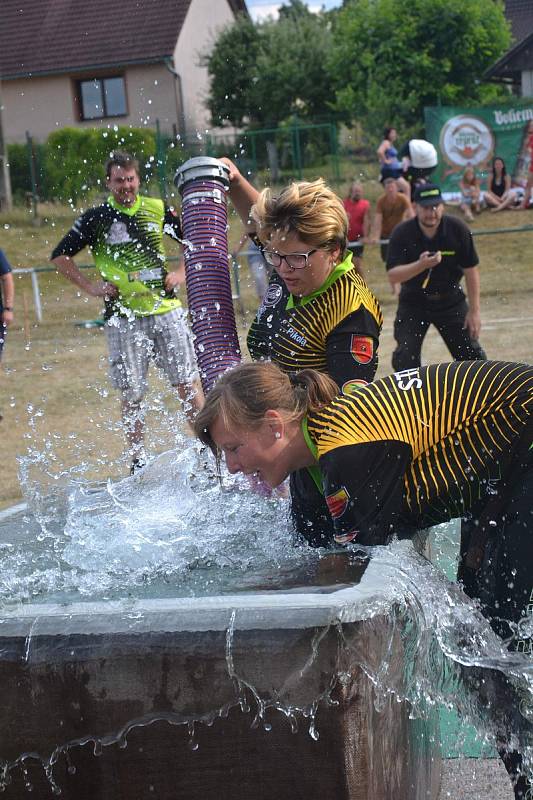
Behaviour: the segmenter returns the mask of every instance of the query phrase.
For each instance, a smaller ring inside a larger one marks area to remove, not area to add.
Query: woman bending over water
[[[273,488],[296,470],[309,469],[323,494],[334,526],[330,544],[385,545],[394,533],[410,537],[416,530],[467,515],[474,520],[469,541],[463,543],[460,572],[470,596],[477,597],[494,630],[515,650],[532,653],[532,633],[528,624],[528,609],[533,599],[533,448],[533,366],[501,362],[475,361],[428,366],[399,372],[356,390],[351,396],[339,395],[336,384],[327,376],[310,369],[287,375],[273,364],[244,364],[223,375],[209,394],[194,423],[196,434],[220,457],[223,453],[229,472],[257,473]],[[520,754],[505,751],[504,762],[516,779],[520,772]],[[514,786],[517,792],[525,786],[523,775]],[[312,508],[308,509],[308,524],[313,525]]]

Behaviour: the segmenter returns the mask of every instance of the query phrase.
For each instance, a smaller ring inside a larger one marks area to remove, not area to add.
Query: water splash
[[[89,482],[82,480],[88,465],[62,470],[48,456],[32,452],[23,467],[29,509],[0,524],[0,538],[4,567],[0,576],[0,602],[25,602],[43,597],[53,601],[131,597],[189,596],[233,591],[236,584],[242,592],[260,583],[274,588],[290,575],[292,570],[317,563],[318,553],[302,545],[293,549],[286,547],[290,534],[286,501],[279,498],[264,498],[250,494],[248,485],[242,478],[225,475],[221,486],[215,476],[212,461],[189,437],[178,436],[178,449],[158,456],[136,475],[115,481]]]
[[[162,720],[187,728],[190,748],[201,747],[201,730],[236,708],[250,715],[250,724],[269,730],[277,714],[287,719],[293,733],[304,727],[314,739],[320,735],[319,709],[339,703],[338,693],[350,695],[357,674],[365,674],[373,687],[376,712],[395,702],[407,703],[412,717],[423,718],[439,705],[457,709],[463,720],[474,723],[482,739],[493,747],[502,740],[522,751],[527,769],[533,770],[532,728],[533,666],[523,654],[509,653],[471,601],[404,541],[356,557],[338,556],[349,567],[341,578],[325,585],[318,580],[325,554],[302,545],[286,546],[291,537],[285,500],[250,495],[247,484],[227,474],[219,485],[207,455],[194,442],[182,437],[177,450],[163,454],[131,478],[101,483],[84,481],[84,467],[54,471],[48,455],[32,454],[32,469],[46,470],[54,491],[40,489],[37,481],[29,481],[28,511],[0,520],[0,539],[3,569],[0,575],[0,633],[23,608],[29,626],[19,656],[28,676],[47,660],[49,620],[33,609],[43,604],[101,600],[114,601],[125,632],[137,635],[148,618],[145,601],[149,598],[216,597],[248,592],[297,598],[317,592],[324,613],[298,657],[270,683],[260,677],[265,665],[246,661],[246,625],[235,600],[230,601],[219,652],[229,687],[222,698],[184,710],[156,709],[123,721],[112,734],[92,729],[81,737],[69,737],[61,727],[51,731],[56,747],[27,750],[15,757],[4,758],[0,786],[7,786],[15,769],[26,771],[31,761],[42,765],[53,792],[61,791],[54,777],[54,766],[75,748],[92,741],[96,753],[112,744],[126,745],[130,731]],[[76,620],[65,606],[65,617],[58,616],[67,648],[76,633]],[[61,646],[54,642],[54,658],[61,660]],[[111,636],[106,653],[111,658],[115,644]],[[365,578],[357,585],[353,570]]]

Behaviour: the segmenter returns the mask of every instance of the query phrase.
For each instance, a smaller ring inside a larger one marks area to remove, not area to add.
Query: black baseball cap
[[[444,202],[442,197],[440,188],[436,184],[428,183],[421,184],[416,187],[414,195],[414,202],[419,205],[424,206],[435,206]]]

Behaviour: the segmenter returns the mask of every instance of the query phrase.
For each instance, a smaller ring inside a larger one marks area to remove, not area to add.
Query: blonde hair
[[[210,432],[212,426],[219,418],[227,429],[236,429],[255,430],[261,425],[268,410],[280,411],[287,422],[297,421],[328,404],[338,393],[338,386],[328,375],[309,369],[296,373],[285,373],[271,362],[242,364],[223,374],[206,396],[204,405],[195,418],[193,428],[196,436],[218,456],[217,449]]]
[[[465,166],[462,177],[463,181],[467,183],[472,186],[477,185],[478,179],[476,175],[474,166],[470,164]],[[470,177],[467,176],[467,173],[470,173]]]
[[[273,234],[279,232],[287,234],[294,233],[310,246],[331,251],[340,246],[342,254],[346,248],[348,229],[348,219],[341,200],[326,184],[322,178],[311,182],[303,181],[293,182],[278,195],[274,195],[270,189],[263,190],[251,210],[251,216],[258,226],[258,236],[266,244]]]

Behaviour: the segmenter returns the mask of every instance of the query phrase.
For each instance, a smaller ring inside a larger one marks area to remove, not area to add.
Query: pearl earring
[[[274,433],[276,439],[280,439],[281,437],[281,433],[278,431],[276,431],[275,434]]]

